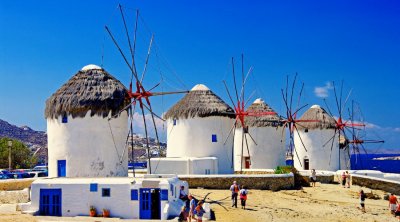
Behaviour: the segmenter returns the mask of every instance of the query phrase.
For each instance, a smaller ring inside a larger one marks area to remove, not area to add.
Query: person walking
[[[188,196],[189,202],[190,200],[189,204],[189,208],[188,221],[191,222],[193,218],[194,220],[195,218],[195,213],[194,213],[196,206],[196,201],[190,193]]]
[[[310,180],[313,186],[314,187],[315,187],[316,181],[317,180],[316,173],[315,169],[312,169],[311,171]]]
[[[232,201],[232,207],[234,207],[234,205],[237,209],[237,200],[238,194],[240,189],[238,183],[237,185],[236,181],[233,181],[233,183],[230,188],[231,193],[232,191],[232,197],[231,195]]]
[[[346,182],[347,188],[350,188],[350,184],[351,180],[350,181],[351,177],[350,174],[347,170],[346,172]]]
[[[361,210],[364,214],[366,212],[365,207],[365,200],[366,196],[363,190],[360,190],[360,195],[359,193],[360,197],[360,202]]]
[[[246,186],[242,186],[242,189],[239,191],[240,195],[241,205],[242,209],[245,209],[247,197],[248,191],[246,188]]]
[[[202,222],[202,218],[204,213],[205,213],[205,211],[202,206],[204,202],[203,201],[199,201],[197,207],[195,209],[195,213],[197,217],[197,222]]]
[[[391,194],[389,197],[389,208],[391,212],[392,215],[394,215],[396,211],[397,207],[398,202],[399,203],[396,196],[392,193]]]
[[[346,182],[346,176],[345,172],[343,172],[341,177],[342,179],[342,184],[343,188],[345,188]]]

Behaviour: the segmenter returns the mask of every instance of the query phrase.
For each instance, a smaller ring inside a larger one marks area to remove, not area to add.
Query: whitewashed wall
[[[282,136],[282,127],[249,127],[249,132],[254,139],[257,144],[257,146],[253,141],[247,134],[247,139],[249,150],[249,152],[246,147],[246,143],[244,140],[243,147],[243,157],[247,157],[250,156],[251,166],[250,164],[250,169],[274,169],[278,166],[285,165],[285,132]],[[245,169],[245,163],[243,158],[243,161],[241,157],[242,149],[242,128],[237,128],[235,135],[235,148],[234,152],[235,162],[235,171],[240,171],[242,164],[242,169]]]
[[[176,119],[176,125],[173,125],[173,120],[168,118],[167,122],[168,126],[167,139],[168,146],[167,151],[167,157],[214,157],[218,158],[218,173],[225,174],[233,173],[232,164],[232,141],[233,143],[232,134],[225,145],[224,142],[235,120],[225,117],[211,117],[201,118],[197,117],[192,119]],[[212,142],[212,134],[217,134],[217,142]]]
[[[332,140],[324,147],[323,145],[334,135],[334,129],[314,129],[307,132],[307,133],[301,130],[299,130],[300,135],[307,150],[307,152],[303,147],[300,140],[298,135],[295,132],[294,139],[295,146],[301,162],[301,166],[295,153],[293,153],[294,157],[294,166],[298,169],[304,169],[304,157],[308,156],[309,162],[309,168],[312,169],[322,170],[335,171],[339,170],[339,152],[338,135],[334,139],[334,144],[331,153],[331,148]]]
[[[176,178],[168,179],[136,179],[130,178],[94,179],[63,178],[57,179],[41,179],[34,182],[31,187],[31,202],[30,211],[39,211],[40,191],[41,188],[48,189],[62,189],[62,216],[66,217],[85,216],[89,215],[90,206],[94,206],[97,210],[97,214],[101,214],[103,208],[110,210],[110,217],[118,217],[126,219],[139,219],[140,215],[139,200],[131,200],[131,189],[137,189],[144,188],[142,185],[143,180],[154,181],[159,181],[159,185],[151,188],[169,189],[168,201],[161,201],[161,219],[166,219],[170,216],[178,216],[183,202],[178,199],[179,196],[174,194],[179,190],[181,185],[185,185],[185,182]],[[98,192],[90,192],[90,183],[98,183]],[[110,188],[110,197],[102,197],[102,188]],[[173,197],[170,189],[170,184],[173,184],[175,189]],[[164,211],[167,215],[163,214]],[[140,200],[140,192],[139,197]]]
[[[90,118],[90,112],[83,118],[73,118],[68,115],[68,123],[61,123],[61,116],[57,119],[47,119],[47,123],[49,166],[49,177],[57,177],[57,160],[66,160],[66,177],[101,177],[124,176],[128,176],[128,152],[125,148],[125,141],[128,134],[128,117],[127,112],[122,112],[120,116],[109,121],[107,117],[103,118],[96,115]],[[110,123],[114,138],[115,146],[109,124]]]
[[[191,157],[176,158],[172,158],[166,157],[168,158],[153,158],[150,160],[152,165],[152,174],[174,174],[178,175],[197,174],[205,174],[206,170],[209,170],[209,174],[218,174],[218,159],[214,157],[195,158]]]

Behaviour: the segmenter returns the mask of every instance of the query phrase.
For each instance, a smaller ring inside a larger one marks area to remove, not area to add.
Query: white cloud
[[[320,87],[320,86],[315,87],[314,92],[317,97],[322,98],[327,98],[329,95],[329,90],[332,90],[333,88],[332,84],[329,82],[328,81],[325,85],[325,86]]]
[[[398,128],[394,128],[395,133],[396,132],[400,132],[400,127],[396,127]]]

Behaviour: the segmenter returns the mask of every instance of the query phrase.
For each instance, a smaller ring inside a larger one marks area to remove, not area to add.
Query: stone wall
[[[317,175],[317,182],[322,183],[330,184],[328,183],[334,183],[334,175]],[[305,181],[309,183],[310,181],[310,180],[309,176],[303,176],[303,178]]]
[[[400,183],[395,181],[392,181],[384,179],[366,176],[352,174],[352,184],[367,187],[371,189],[377,189],[385,191],[390,193],[394,193],[396,195],[400,195]]]
[[[269,190],[276,191],[284,189],[292,189],[294,186],[294,177],[292,173],[287,174],[278,174],[256,175],[195,175],[182,175],[178,176],[180,179],[188,182],[190,188],[195,188],[200,187],[210,189],[229,189],[229,188],[233,181],[237,181],[238,184],[247,186],[248,189],[252,189]]]
[[[18,190],[22,190],[25,188],[29,188],[31,184],[35,179],[31,179],[27,178],[29,179],[14,179],[0,180],[0,191],[7,191]]]
[[[0,205],[3,204],[23,203],[25,203],[29,201],[29,190],[30,189],[26,188],[22,190],[8,191],[0,191]]]

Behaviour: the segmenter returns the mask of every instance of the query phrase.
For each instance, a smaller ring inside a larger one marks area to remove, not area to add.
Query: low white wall
[[[152,170],[151,174],[206,174],[207,171],[210,174],[218,174],[218,159],[214,157],[196,158],[166,158],[152,158],[151,160]]]

